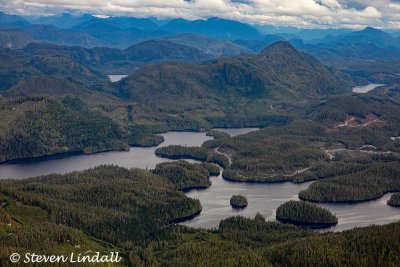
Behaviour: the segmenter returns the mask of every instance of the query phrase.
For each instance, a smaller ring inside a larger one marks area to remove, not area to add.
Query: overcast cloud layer
[[[388,28],[400,28],[400,0],[394,0],[285,0],[0,0],[0,9],[5,12],[28,15],[51,14],[56,14],[64,12],[78,12],[83,13],[87,12],[98,15],[106,15],[110,16],[125,15],[139,17],[178,18],[195,19],[213,17],[218,17],[237,20],[254,24],[272,24],[281,26],[314,27],[343,27],[358,28],[369,26]]]

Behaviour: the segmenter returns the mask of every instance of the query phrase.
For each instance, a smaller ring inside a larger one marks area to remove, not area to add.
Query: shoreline
[[[176,132],[180,133],[184,132],[191,133],[207,133],[207,131],[221,129],[253,129],[256,131],[262,129],[262,127],[266,127],[261,125],[260,125],[258,126],[250,126],[232,127],[223,127],[217,126],[209,128],[193,129],[189,129],[175,130],[177,129],[162,131],[155,131],[151,133],[156,134],[164,134],[172,132]]]
[[[212,162],[208,162],[204,160],[194,157],[188,156],[168,156],[161,154],[159,154],[155,153],[155,156],[161,158],[165,159],[178,160],[194,160],[201,161],[205,163],[210,163]]]
[[[189,215],[182,217],[176,218],[169,221],[169,224],[177,224],[192,220],[194,218],[201,214],[202,210],[202,207],[201,209],[190,215]]]
[[[226,178],[223,174],[222,177],[222,178],[227,181],[229,182],[236,183],[240,183],[257,184],[277,184],[290,183],[288,182],[295,184],[303,184],[301,183],[294,183],[290,180],[285,180],[267,181],[260,181],[251,179],[247,180],[238,180],[227,177]],[[306,183],[305,181],[304,183]]]
[[[11,164],[30,163],[38,162],[57,159],[62,159],[75,156],[88,156],[102,153],[115,152],[129,152],[130,150],[131,149],[127,150],[125,149],[122,148],[118,149],[108,149],[94,152],[90,153],[86,153],[81,150],[80,151],[76,151],[62,152],[51,154],[43,155],[34,157],[20,158],[9,160],[4,161],[0,162],[0,166],[5,165]],[[148,146],[129,145],[129,148],[144,148],[157,147],[159,144],[158,145]]]
[[[180,189],[178,190],[184,192],[182,193],[187,193],[194,190],[201,191],[199,190],[204,190],[208,189],[211,185],[209,186],[196,186]]]
[[[340,204],[344,205],[348,204],[349,205],[356,204],[373,201],[376,201],[388,194],[400,193],[400,190],[388,190],[390,191],[386,191],[381,195],[374,197],[368,198],[361,200],[351,200],[331,201],[322,201],[306,199],[306,198],[298,196],[300,200],[305,201],[312,203],[323,204],[332,204],[332,205],[336,204]]]
[[[244,209],[249,205],[242,205],[230,204],[233,209]]]
[[[276,217],[276,221],[280,222],[284,224],[289,224],[298,226],[303,228],[320,229],[327,229],[335,226],[339,223],[338,222],[334,223],[315,223],[303,222],[289,219],[281,218]]]

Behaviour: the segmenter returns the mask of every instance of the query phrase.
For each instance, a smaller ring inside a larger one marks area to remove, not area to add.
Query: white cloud
[[[173,18],[180,17],[190,19],[217,17],[233,19],[255,24],[272,24],[286,26],[315,27],[351,27],[355,28],[367,26],[384,27],[399,27],[400,21],[400,5],[399,1],[381,0],[260,0],[130,0],[13,0],[0,0],[0,9],[5,12],[29,15],[46,14],[55,14],[63,12],[78,11],[82,13],[88,12],[100,15],[126,15],[140,17],[152,16],[162,18]]]

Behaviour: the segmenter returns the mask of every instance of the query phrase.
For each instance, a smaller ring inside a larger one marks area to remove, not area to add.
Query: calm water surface
[[[378,87],[383,86],[385,85],[383,84],[369,84],[365,86],[358,86],[353,88],[353,92],[358,93],[367,93],[373,90]]]
[[[111,82],[117,82],[126,77],[130,75],[108,75],[109,79],[110,77]]]
[[[202,213],[190,221],[183,223],[188,226],[210,228],[217,227],[220,220],[233,215],[241,215],[253,218],[258,211],[269,220],[275,220],[275,211],[279,205],[289,200],[297,199],[298,192],[307,188],[311,183],[299,184],[286,183],[276,184],[252,184],[227,182],[220,176],[211,178],[212,186],[205,190],[195,190],[186,194],[190,197],[200,199],[203,209]],[[0,179],[10,178],[19,179],[53,173],[65,173],[76,170],[82,170],[104,164],[113,164],[129,168],[134,167],[152,169],[159,163],[171,160],[159,158],[154,154],[156,147],[146,148],[132,147],[129,152],[108,152],[90,155],[69,156],[61,158],[11,164],[0,165]],[[391,197],[389,193],[379,200],[349,205],[337,204],[339,205],[325,204],[319,205],[327,208],[337,215],[339,222],[337,226],[330,229],[337,231],[374,224],[383,224],[400,220],[400,210],[386,205],[387,200]],[[205,141],[212,139],[204,133],[184,132],[170,132],[162,135],[166,140],[157,147],[172,145],[199,146]],[[229,200],[233,194],[244,194],[248,199],[249,203],[248,207],[242,210],[235,210],[230,207]],[[243,134],[257,129],[246,128],[248,129],[217,129],[233,135]]]
[[[195,190],[187,193],[187,196],[200,200],[203,210],[201,214],[193,219],[182,224],[189,226],[205,228],[213,228],[218,227],[220,220],[231,216],[240,215],[248,217],[254,217],[258,211],[268,220],[274,221],[276,215],[275,210],[283,203],[290,200],[298,200],[298,192],[305,189],[312,183],[294,184],[290,183],[270,184],[257,184],[235,183],[226,181],[220,176],[211,178],[212,186],[205,190]],[[392,194],[388,194],[378,200],[354,204],[317,204],[328,209],[338,217],[339,222],[337,226],[327,229],[330,231],[340,231],[350,229],[356,227],[368,226],[372,224],[385,224],[400,220],[400,209],[389,206],[386,203]],[[240,210],[232,209],[229,203],[230,197],[235,194],[241,194],[246,196],[248,200],[248,206],[244,209]]]
[[[113,164],[128,168],[142,168],[153,169],[158,163],[169,161],[168,159],[160,158],[155,155],[155,150],[159,147],[173,145],[200,146],[204,142],[213,138],[208,136],[204,133],[194,132],[168,132],[170,133],[160,134],[164,137],[165,141],[157,147],[141,148],[143,147],[131,147],[130,151],[119,151],[99,153],[90,155],[80,155],[34,161],[30,162],[16,163],[0,165],[0,179],[12,178],[19,179],[54,173],[64,174],[73,171],[79,171],[105,164]]]

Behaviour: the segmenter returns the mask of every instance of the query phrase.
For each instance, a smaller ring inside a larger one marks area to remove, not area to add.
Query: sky
[[[165,19],[176,18],[195,19],[217,17],[236,20],[252,24],[284,26],[292,26],[304,28],[362,28],[366,26],[400,29],[400,0],[0,0],[0,9],[4,12],[25,15],[52,15],[64,12],[75,13],[91,13],[97,15],[115,16],[154,17]]]

